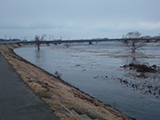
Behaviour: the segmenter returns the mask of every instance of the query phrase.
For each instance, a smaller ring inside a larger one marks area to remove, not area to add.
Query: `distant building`
[[[144,39],[151,39],[151,36],[143,36]]]
[[[152,38],[156,39],[160,39],[160,36],[155,36]]]

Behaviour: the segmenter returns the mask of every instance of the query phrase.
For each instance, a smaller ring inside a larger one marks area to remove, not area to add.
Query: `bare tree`
[[[40,38],[37,34],[35,37],[35,41],[37,45],[38,49],[39,51],[40,49],[40,45],[42,40],[43,41],[45,36],[47,35],[45,34]]]
[[[144,43],[140,42],[141,41],[137,39],[140,38],[141,38],[141,33],[140,33],[137,31],[133,32],[130,32],[125,35],[125,39],[124,44],[125,42],[126,47],[128,47],[132,52],[133,53],[138,49],[144,46]]]

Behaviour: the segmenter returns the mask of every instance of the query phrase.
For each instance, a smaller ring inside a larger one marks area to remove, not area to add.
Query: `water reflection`
[[[42,63],[45,62],[45,52],[42,48],[41,50],[35,50],[35,62],[37,66],[42,67]]]
[[[125,64],[131,64],[129,63],[138,64],[146,62],[145,61],[146,55],[145,54],[138,51],[139,52],[133,53],[128,53],[130,54],[126,55],[126,58],[124,60]]]
[[[130,63],[137,64],[141,63],[140,62],[136,57],[132,57],[130,61]],[[128,61],[128,60],[127,59],[127,61]]]

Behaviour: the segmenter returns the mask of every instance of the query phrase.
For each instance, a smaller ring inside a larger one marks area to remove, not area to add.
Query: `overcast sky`
[[[18,38],[22,39],[26,38],[28,40],[34,39],[35,35],[41,36],[45,33],[47,35],[46,40],[51,38],[58,39],[62,37],[62,39],[102,38],[121,38],[123,34],[125,34],[131,31],[138,31],[144,35],[157,36],[160,32],[160,0],[0,0],[0,38],[12,38]]]

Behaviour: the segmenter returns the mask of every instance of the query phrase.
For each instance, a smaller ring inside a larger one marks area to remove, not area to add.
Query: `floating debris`
[[[150,84],[145,82],[133,83],[133,81],[125,80],[127,79],[117,78],[118,81],[123,84],[127,86],[127,87],[131,87],[135,90],[137,90],[141,91],[142,94],[147,94],[147,95],[151,94],[156,96],[156,99],[157,97],[158,99],[157,95],[158,97],[160,94],[160,85],[156,85]]]
[[[160,69],[160,67],[159,67],[155,65],[149,66],[149,64],[148,63],[138,64],[131,63],[128,65],[124,65],[123,67],[124,69],[129,68],[131,70],[136,70],[138,72],[143,72],[143,73],[147,72],[154,73],[159,71]]]
[[[54,72],[56,73],[54,73],[57,78],[61,78],[62,74],[57,71]]]
[[[82,66],[80,64],[76,64],[75,66]]]

